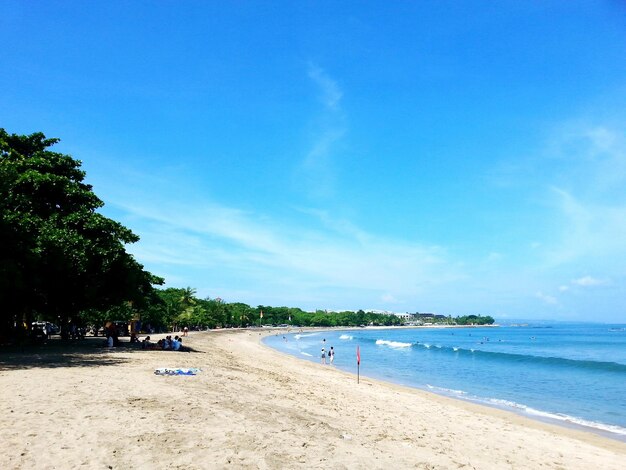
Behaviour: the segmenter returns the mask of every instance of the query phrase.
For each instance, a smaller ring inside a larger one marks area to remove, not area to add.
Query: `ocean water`
[[[361,356],[360,375],[366,376],[504,409],[545,421],[582,428],[626,442],[626,325],[542,323],[537,325],[464,328],[410,328],[335,330],[271,335],[264,340],[268,346],[309,361],[320,363],[321,349],[333,347],[336,352],[333,366],[356,374],[356,349],[358,344]]]

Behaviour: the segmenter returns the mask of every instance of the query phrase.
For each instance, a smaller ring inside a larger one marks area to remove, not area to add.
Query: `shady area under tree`
[[[59,139],[46,138],[44,134],[16,135],[0,129],[0,239],[4,241],[0,245],[0,344],[26,342],[34,320],[47,321],[60,325],[62,333],[70,324],[85,326],[84,312],[95,311],[104,312],[121,308],[140,308],[153,294],[153,285],[163,283],[163,279],[151,274],[125,249],[125,245],[137,242],[140,238],[126,227],[97,211],[104,205],[87,182],[80,161],[50,149]]]

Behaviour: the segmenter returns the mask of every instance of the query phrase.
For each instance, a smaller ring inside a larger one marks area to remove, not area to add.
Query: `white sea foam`
[[[423,343],[423,346],[428,349],[432,348],[431,347],[431,345],[426,343]]]
[[[353,338],[353,336],[345,334],[341,334],[343,335],[340,335],[339,339],[344,340],[352,340]]]
[[[457,347],[453,347],[453,349],[455,352],[459,350],[459,348]]]
[[[460,395],[465,395],[468,393],[467,392],[460,390],[450,389],[442,387],[438,387],[427,384],[428,388],[435,391],[439,393],[449,394]]]
[[[499,408],[512,409],[519,413],[523,413],[534,416],[538,418],[563,422],[593,429],[622,436],[626,436],[626,429],[620,426],[607,424],[605,423],[587,420],[564,414],[557,413],[553,413],[536,409],[519,403],[508,400],[491,398],[492,399],[482,399],[476,396],[468,395],[466,391],[445,388],[426,384],[427,388],[436,393],[448,395],[455,395],[463,399],[481,403],[486,403]]]
[[[379,339],[375,341],[377,345],[385,345],[394,348],[402,348],[409,347],[413,344],[412,343],[408,343],[393,341],[383,340]]]
[[[312,333],[310,334],[298,334],[294,335],[294,338],[298,340],[301,338],[309,337],[314,336],[320,335],[318,334],[320,333]]]
[[[555,420],[595,429],[624,436],[626,436],[626,428],[615,425],[611,425],[599,422],[591,421],[559,413],[553,413],[535,409],[531,407],[507,400],[497,399],[490,399],[486,402],[501,407],[506,407],[515,409],[531,415],[546,419]]]
[[[308,353],[301,351],[301,354],[305,356],[312,357],[312,355]]]
[[[501,399],[488,399],[487,401],[492,404],[499,406],[503,406],[508,407],[524,410],[529,407],[527,407],[518,403],[512,401]]]

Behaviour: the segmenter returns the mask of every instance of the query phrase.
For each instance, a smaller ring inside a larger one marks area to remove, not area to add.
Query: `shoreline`
[[[365,375],[370,379],[421,391],[439,396],[509,413],[528,419],[562,428],[576,430],[593,434],[622,443],[626,443],[626,433],[614,431],[605,428],[617,428],[621,431],[625,431],[622,427],[601,422],[589,421],[573,416],[564,415],[558,416],[550,412],[526,407],[517,409],[513,406],[483,401],[478,396],[474,399],[440,391],[435,387],[428,386],[424,387],[410,385]],[[303,328],[302,332],[311,331],[319,332],[330,331],[356,331],[369,328],[375,330],[392,329],[451,328],[464,328],[497,327],[501,325],[424,325],[418,326],[362,327]],[[275,349],[278,352],[302,361],[313,362],[295,355],[290,354],[279,349]],[[291,334],[295,334],[292,328],[273,328],[276,335],[281,331]],[[268,327],[262,337],[275,336]],[[356,374],[345,369],[337,368],[347,373],[356,376]],[[263,341],[260,342],[265,346],[274,349]]]
[[[364,377],[358,386],[351,373],[318,366],[277,351],[262,343],[263,331],[243,329],[190,333],[183,343],[194,352],[149,351],[131,348],[101,349],[91,339],[68,350],[51,345],[52,350],[0,353],[0,391],[4,399],[0,410],[11,424],[0,429],[0,447],[10,468],[74,468],[81,465],[90,468],[312,468],[515,468],[620,469],[626,458],[626,445],[598,435],[543,423],[500,410]],[[155,376],[156,367],[198,367],[202,371],[196,376]]]

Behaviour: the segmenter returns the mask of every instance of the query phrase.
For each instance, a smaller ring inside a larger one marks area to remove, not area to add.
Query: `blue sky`
[[[462,314],[490,314],[498,319],[529,318],[626,322],[626,7],[620,1],[464,2],[175,2],[1,1],[0,6],[0,126],[13,133],[41,132],[63,140],[56,148],[83,161],[89,183],[106,204],[102,212],[131,228],[142,240],[128,249],[151,271],[166,278],[167,286],[197,288],[198,295],[250,303],[326,309],[374,309]]]

